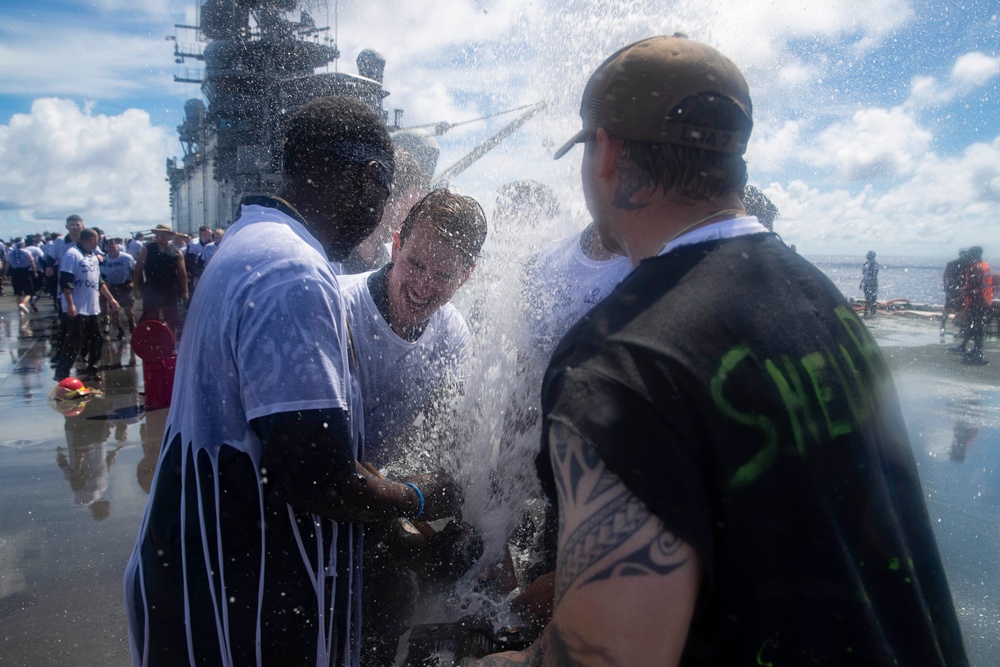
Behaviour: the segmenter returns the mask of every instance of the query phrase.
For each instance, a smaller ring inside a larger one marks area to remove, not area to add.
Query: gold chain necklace
[[[735,217],[737,215],[747,215],[744,209],[726,209],[717,211],[692,223],[684,228],[674,235],[664,243],[664,247],[671,242],[691,230],[716,217],[726,215]]]
[[[284,199],[278,196],[272,196],[272,199],[281,203],[286,206],[298,217],[300,221],[305,222],[304,216],[292,205]]]

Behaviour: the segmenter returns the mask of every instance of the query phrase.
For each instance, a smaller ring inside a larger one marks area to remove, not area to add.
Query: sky
[[[552,186],[570,225],[583,226],[588,220],[579,183],[580,149],[555,162],[551,153],[579,129],[579,100],[587,78],[607,55],[640,38],[680,31],[725,53],[744,71],[753,99],[755,125],[746,156],[751,180],[780,208],[775,230],[806,255],[862,256],[871,248],[881,255],[948,260],[962,247],[979,244],[1000,262],[1000,6],[996,1],[874,0],[809,2],[805,0],[615,0],[392,0],[307,0],[303,4],[319,25],[330,25],[343,57],[331,68],[354,73],[357,52],[372,47],[385,57],[386,110],[404,109],[403,125],[466,121],[543,100],[547,108],[502,145],[451,182],[453,189],[477,197],[490,213],[497,186],[528,177]],[[61,228],[71,212],[115,235],[171,221],[165,160],[183,154],[176,133],[186,99],[201,95],[197,85],[174,82],[174,77],[197,74],[198,60],[175,63],[173,45],[194,42],[194,31],[174,27],[198,21],[196,0],[0,0],[0,238]],[[515,117],[508,115],[460,126],[440,138],[440,171]]]

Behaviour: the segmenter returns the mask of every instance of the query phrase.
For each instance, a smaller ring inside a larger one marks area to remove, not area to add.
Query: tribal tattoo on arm
[[[550,431],[550,454],[556,478],[560,504],[560,533],[555,600],[557,606],[569,588],[621,577],[648,576],[666,576],[687,563],[688,557],[680,550],[684,543],[670,532],[663,530],[658,519],[640,499],[630,492],[616,475],[607,469],[594,447],[564,425],[555,422]],[[566,521],[565,516],[574,516],[573,521]]]

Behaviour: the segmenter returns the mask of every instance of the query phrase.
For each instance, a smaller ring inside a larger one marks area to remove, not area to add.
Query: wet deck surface
[[[128,665],[128,651],[120,581],[146,501],[167,410],[143,411],[142,361],[133,355],[127,340],[106,342],[103,378],[87,383],[105,394],[89,401],[78,415],[66,417],[50,407],[47,396],[55,384],[48,360],[51,354],[48,336],[53,320],[51,303],[40,303],[41,313],[21,317],[11,296],[0,297],[0,621],[0,665]],[[974,666],[1000,665],[1000,504],[1000,344],[988,340],[986,356],[994,361],[985,367],[968,367],[946,349],[953,339],[940,337],[935,323],[886,315],[869,322],[893,368],[930,509]]]

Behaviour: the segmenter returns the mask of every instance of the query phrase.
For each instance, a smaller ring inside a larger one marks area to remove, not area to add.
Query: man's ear
[[[598,163],[598,179],[617,182],[620,161],[624,143],[622,139],[610,136],[603,128],[596,128],[595,135],[597,144],[596,148]]]
[[[391,251],[391,261],[394,265],[397,260],[397,255],[398,251],[401,246],[401,239],[400,232],[396,231],[393,235]]]
[[[459,288],[470,278],[476,267],[476,263],[474,261],[466,271],[459,284]]]

